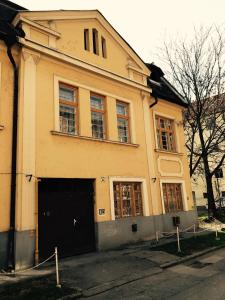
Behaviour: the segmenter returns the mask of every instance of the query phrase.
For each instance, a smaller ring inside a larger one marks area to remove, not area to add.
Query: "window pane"
[[[140,183],[136,183],[132,186],[134,186],[134,195],[135,199],[134,200],[135,204],[135,208],[136,216],[142,215],[143,214],[142,201],[141,189],[141,185]]]
[[[160,119],[160,126],[161,128],[165,128],[165,121],[162,119]]]
[[[95,138],[99,138],[103,139],[104,137],[104,129],[103,114],[101,113],[96,112],[92,112],[91,114],[92,130],[92,136]]]
[[[95,96],[91,96],[91,108],[102,110],[103,110],[104,106],[103,105],[103,99],[99,97]]]
[[[165,132],[161,132],[162,146],[163,149],[167,150],[168,148],[168,144],[167,133]]]
[[[60,131],[63,132],[67,133],[76,134],[75,121],[76,108],[60,104]]]
[[[60,86],[59,93],[59,98],[62,100],[74,102],[75,100],[75,91],[72,89],[66,87]]]
[[[127,116],[127,105],[119,104],[117,104],[117,114]]]
[[[122,215],[125,217],[132,216],[132,201],[131,185],[123,185],[122,188]]]
[[[119,141],[124,142],[128,142],[129,140],[129,133],[128,124],[128,120],[120,118],[116,119],[118,120],[118,129]]]
[[[120,218],[122,216],[121,213],[121,209],[120,194],[120,184],[118,183],[119,184],[114,184],[114,200],[115,214],[115,218]]]

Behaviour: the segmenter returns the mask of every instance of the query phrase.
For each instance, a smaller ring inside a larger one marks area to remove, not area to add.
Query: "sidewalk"
[[[177,256],[161,251],[152,251],[155,244],[153,240],[125,246],[121,249],[111,251],[90,253],[60,260],[60,277],[61,285],[78,291],[77,296],[81,295],[80,290],[83,296],[87,296],[96,295],[103,292],[139,279],[155,275],[159,273],[163,272],[164,266],[170,266],[170,264],[178,264],[184,261],[185,258],[180,258]],[[51,274],[54,282],[55,266],[53,261],[40,269],[36,270],[27,271],[12,277],[0,275],[0,294],[6,284],[16,284],[25,280],[30,280],[33,278],[43,278],[43,284],[45,284],[45,278]],[[173,237],[161,239],[157,246],[177,240]],[[191,234],[187,233],[182,233],[183,238],[190,237]]]

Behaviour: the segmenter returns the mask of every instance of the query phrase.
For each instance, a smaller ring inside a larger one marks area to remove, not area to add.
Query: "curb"
[[[214,251],[225,247],[225,243],[224,245],[215,246],[197,253],[187,256],[183,258],[180,258],[170,262],[162,264],[159,267],[163,269],[169,268],[169,267],[177,265],[192,259],[203,255]]]

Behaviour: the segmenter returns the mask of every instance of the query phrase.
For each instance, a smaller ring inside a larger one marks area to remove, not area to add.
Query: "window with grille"
[[[130,142],[130,138],[129,119],[129,104],[122,102],[117,101],[117,106],[116,104],[117,112],[117,122],[118,134],[118,138],[120,142],[128,143]]]
[[[91,94],[91,113],[92,133],[92,137],[100,139],[104,139],[106,138],[105,129],[105,101],[104,97],[96,94]]]
[[[77,97],[77,89],[71,86],[61,83],[59,85],[59,111],[60,127],[60,131],[64,133],[67,133],[76,135],[78,134],[77,117],[78,102]]]
[[[162,150],[171,151],[176,151],[175,146],[175,139],[174,128],[174,124],[173,120],[168,119],[163,117],[157,116],[156,117],[156,122],[157,138],[158,148]]]
[[[142,216],[143,214],[142,198],[141,183],[135,182],[114,182],[113,186],[114,192],[114,199],[115,217],[116,219],[126,217],[138,216]]]
[[[183,204],[181,187],[181,183],[164,183],[162,184],[163,192],[163,196],[165,211],[167,213],[181,211],[183,210]]]

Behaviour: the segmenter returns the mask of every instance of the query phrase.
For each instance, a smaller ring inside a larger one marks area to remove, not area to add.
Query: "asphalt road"
[[[218,299],[225,300],[225,250],[224,248],[193,260],[164,270],[160,273],[130,282],[119,287],[115,287],[110,290],[87,298],[96,300],[105,299],[111,299],[115,300],[120,299],[152,299],[156,300],[163,299],[195,300],[204,299],[204,300],[211,299],[215,300]]]

